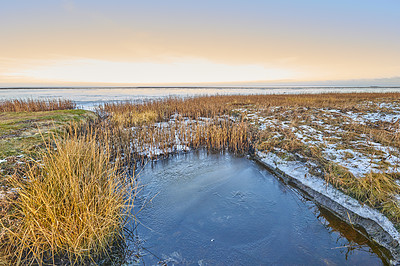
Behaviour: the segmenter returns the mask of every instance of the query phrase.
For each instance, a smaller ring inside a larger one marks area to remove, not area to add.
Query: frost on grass
[[[400,131],[399,127],[400,117],[400,102],[386,103],[366,103],[354,107],[352,111],[335,108],[330,109],[326,108],[271,108],[267,110],[246,110],[248,113],[247,117],[253,125],[258,125],[260,130],[269,132],[269,138],[282,139],[282,132],[287,132],[284,137],[288,137],[288,132],[306,147],[314,146],[321,150],[321,155],[326,158],[344,167],[356,177],[361,177],[371,172],[380,173],[397,173],[400,165],[400,157],[398,141],[396,146],[396,140],[387,138],[395,138]]]

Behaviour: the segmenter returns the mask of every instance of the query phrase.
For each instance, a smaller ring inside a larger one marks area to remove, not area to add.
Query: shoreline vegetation
[[[105,256],[115,243],[124,242],[121,231],[128,216],[126,206],[134,207],[132,197],[127,193],[134,184],[134,169],[150,160],[163,158],[172,154],[202,148],[218,152],[229,151],[239,155],[253,155],[261,153],[267,156],[276,156],[276,162],[301,162],[307,170],[306,175],[311,175],[334,187],[346,195],[386,216],[399,232],[400,226],[400,93],[351,93],[343,94],[327,93],[308,95],[251,95],[207,96],[183,98],[169,97],[157,101],[105,103],[99,106],[94,113],[74,109],[75,105],[71,101],[55,100],[38,101],[32,100],[17,100],[0,102],[1,139],[26,142],[21,136],[34,127],[25,125],[31,120],[38,122],[44,117],[44,123],[35,125],[46,129],[32,134],[42,138],[21,158],[22,148],[14,152],[0,152],[1,184],[4,190],[2,208],[0,240],[2,245],[3,258],[14,263],[68,261],[79,264]],[[96,230],[90,231],[76,220],[70,225],[65,217],[85,217]],[[76,239],[69,234],[71,230],[76,232],[85,232],[85,237]],[[45,112],[58,112],[55,118]],[[102,202],[93,202],[94,197],[101,198]],[[79,208],[83,204],[94,209]],[[50,130],[50,119],[55,126]],[[67,182],[76,185],[64,187]],[[18,117],[28,118],[21,122]],[[66,190],[66,195],[59,192]]]

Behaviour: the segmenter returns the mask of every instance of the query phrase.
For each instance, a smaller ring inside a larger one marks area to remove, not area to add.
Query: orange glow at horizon
[[[400,77],[400,18],[395,10],[400,10],[400,2],[384,0],[382,4],[372,0],[337,0],[304,2],[299,0],[265,1],[253,0],[245,1],[183,1],[179,0],[131,1],[117,0],[112,2],[87,0],[81,2],[73,0],[47,1],[35,1],[22,0],[0,3],[0,84],[60,84],[80,83],[85,84],[126,84],[217,83],[265,81],[266,82],[288,80],[292,82],[306,81],[377,79]]]
[[[189,58],[179,58],[181,59],[169,60],[166,62],[118,62],[88,59],[60,60],[41,65],[32,65],[24,69],[19,69],[3,74],[10,79],[33,80],[52,82],[62,82],[89,83],[95,81],[99,83],[130,84],[147,84],[178,83],[231,82],[262,81],[285,80],[294,78],[299,79],[303,77],[301,73],[294,70],[283,69],[270,67],[265,67],[261,65],[231,65],[218,63],[203,59]]]

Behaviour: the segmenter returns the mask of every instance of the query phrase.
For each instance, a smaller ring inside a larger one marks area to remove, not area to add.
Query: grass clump
[[[60,110],[73,109],[77,106],[73,101],[64,99],[44,99],[46,100],[40,99],[14,99],[10,100],[0,100],[0,112],[30,112],[47,111]]]
[[[118,125],[120,125],[124,127],[128,127],[140,125],[147,123],[155,122],[157,118],[157,114],[153,111],[135,112],[131,111],[127,112],[113,112],[110,119]]]
[[[329,162],[325,168],[325,172],[324,176],[326,181],[332,184],[337,188],[361,202],[381,211],[383,213],[389,218],[397,224],[400,222],[400,207],[396,196],[400,194],[400,188],[397,184],[393,175],[388,173],[377,173],[371,172],[361,177],[356,177],[345,168],[335,163]]]
[[[40,156],[41,160],[28,167],[24,177],[18,176],[13,176],[11,183],[18,192],[18,198],[11,201],[13,208],[2,219],[3,235],[1,251],[9,263],[18,265],[33,264],[58,264],[63,261],[67,261],[72,264],[86,264],[106,255],[123,238],[124,212],[127,203],[126,192],[122,183],[122,177],[117,164],[109,161],[110,154],[109,150],[98,143],[93,136],[82,137],[70,136],[61,141],[55,140],[55,150],[49,146]],[[5,225],[4,221],[14,221]]]

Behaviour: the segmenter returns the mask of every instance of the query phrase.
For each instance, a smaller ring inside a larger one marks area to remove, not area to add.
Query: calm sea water
[[[178,96],[182,97],[200,95],[209,95],[256,94],[291,94],[314,93],[333,92],[337,93],[356,92],[400,92],[400,87],[381,87],[377,88],[367,87],[274,87],[262,88],[258,87],[238,88],[230,88],[226,87],[220,88],[213,88],[209,87],[205,88],[157,88],[96,88],[56,88],[16,89],[0,89],[0,99],[33,98],[37,99],[50,98],[64,98],[74,100],[80,108],[90,109],[103,102],[117,101],[136,100],[155,99],[168,96]]]

